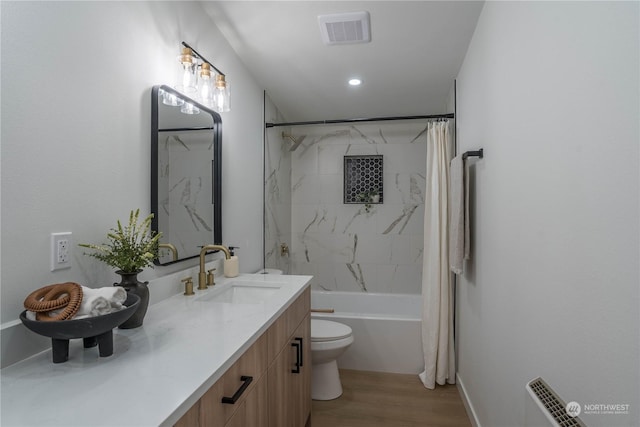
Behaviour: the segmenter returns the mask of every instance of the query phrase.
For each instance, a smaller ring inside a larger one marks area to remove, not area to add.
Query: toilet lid
[[[316,342],[337,340],[345,338],[352,334],[352,330],[349,326],[336,322],[317,319],[311,319],[311,340]]]

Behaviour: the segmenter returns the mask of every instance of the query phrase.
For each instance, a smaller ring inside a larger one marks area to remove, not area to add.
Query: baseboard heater
[[[535,404],[542,414],[535,409],[525,408],[526,426],[531,427],[551,426],[554,427],[587,427],[578,416],[569,415],[566,404],[542,378],[538,377],[527,383],[526,388]]]

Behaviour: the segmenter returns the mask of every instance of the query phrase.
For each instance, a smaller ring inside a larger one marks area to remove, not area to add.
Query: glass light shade
[[[179,64],[177,80],[175,88],[181,92],[188,95],[197,92],[197,60],[193,55],[191,49],[183,47],[182,54],[177,57]]]
[[[203,63],[201,67],[199,85],[199,97],[201,102],[205,105],[209,107],[214,107],[214,88],[211,70],[210,69],[210,65],[207,63]]]
[[[180,111],[185,114],[195,115],[200,113],[200,109],[191,103],[187,102],[185,102]]]
[[[184,104],[184,100],[181,98],[175,95],[165,91],[161,90],[160,91],[160,96],[161,94],[163,104],[171,106],[181,106]]]
[[[230,111],[230,94],[228,82],[226,82],[224,75],[216,75],[216,79],[213,98],[214,104],[214,108],[218,113],[226,112]]]

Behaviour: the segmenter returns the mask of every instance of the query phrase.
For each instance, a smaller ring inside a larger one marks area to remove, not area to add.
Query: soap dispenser
[[[229,246],[230,259],[224,259],[224,273],[225,277],[231,278],[233,277],[237,277],[239,273],[239,263],[238,256],[235,255],[234,252],[238,247]]]

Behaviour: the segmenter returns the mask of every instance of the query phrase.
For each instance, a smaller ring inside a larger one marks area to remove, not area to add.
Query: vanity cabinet
[[[263,377],[267,367],[266,351],[267,347],[267,336],[263,334],[225,373],[189,410],[175,425],[180,427],[209,426],[222,427],[228,425],[237,425],[235,420],[236,414],[239,419],[252,415],[257,411],[263,411],[254,415],[256,419],[267,417],[265,381]],[[237,399],[234,403],[223,403],[223,397],[233,398],[234,394]],[[261,426],[261,424],[246,423],[246,426],[252,425]]]
[[[268,427],[267,408],[267,380],[263,377],[230,419],[224,427]]]
[[[185,414],[174,426],[181,427],[205,426],[219,427],[303,427],[309,421],[311,404],[310,300],[310,291],[308,287],[261,336]],[[232,398],[237,398],[234,403],[222,403],[223,397]]]
[[[311,368],[309,297],[297,306],[292,306],[268,331],[269,353],[273,360],[268,369],[267,376],[269,388],[268,405],[269,427],[300,427],[306,424],[310,415],[311,403]]]

